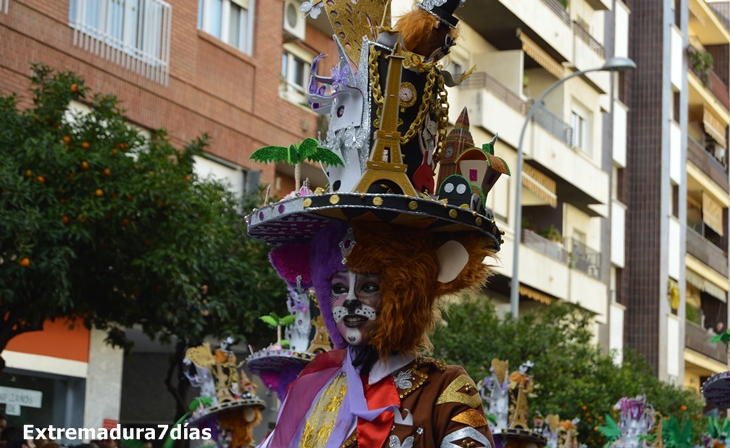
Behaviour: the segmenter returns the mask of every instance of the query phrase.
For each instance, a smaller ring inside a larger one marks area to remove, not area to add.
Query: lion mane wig
[[[433,330],[440,317],[439,308],[441,297],[465,290],[481,288],[492,272],[491,267],[484,263],[485,257],[494,257],[493,243],[489,237],[475,232],[463,232],[443,234],[429,232],[419,229],[372,222],[356,222],[331,224],[323,230],[312,240],[311,277],[328,330],[336,348],[343,348],[347,345],[340,335],[332,316],[329,298],[331,277],[338,271],[347,270],[365,273],[379,273],[381,277],[381,295],[380,316],[370,342],[380,358],[385,359],[395,352],[415,354],[432,348],[428,336]],[[468,253],[468,261],[458,276],[449,283],[438,282],[439,266],[437,249],[450,240],[454,240],[462,244]],[[356,242],[344,265],[339,243],[351,225]]]

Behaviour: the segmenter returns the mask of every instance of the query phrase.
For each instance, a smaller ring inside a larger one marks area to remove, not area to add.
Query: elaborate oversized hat
[[[235,354],[229,349],[234,340],[228,338],[222,342],[220,348],[212,350],[209,343],[187,349],[184,362],[191,368],[192,372],[184,372],[192,385],[200,389],[200,395],[190,404],[190,413],[187,423],[196,427],[206,427],[211,429],[213,438],[219,446],[228,446],[222,439],[231,438],[230,446],[246,446],[252,442],[252,428],[260,422],[262,410],[267,406],[255,393],[256,386],[249,380],[243,368],[243,363],[237,363]]]
[[[474,147],[472,142],[460,146],[473,147],[463,154],[465,162],[451,167],[454,173],[437,186],[433,177],[445,150],[448,119],[448,104],[445,86],[454,84],[453,77],[442,68],[435,54],[444,55],[429,48],[424,54],[416,54],[406,47],[396,24],[395,28],[362,26],[346,27],[334,37],[338,47],[339,62],[329,77],[318,75],[319,57],[313,62],[309,96],[313,111],[331,116],[325,141],[308,139],[299,146],[263,148],[253,154],[252,159],[264,162],[283,162],[324,161],[329,182],[327,189],[311,192],[299,189],[285,200],[263,206],[247,217],[249,235],[276,246],[310,238],[328,224],[338,221],[373,221],[437,232],[477,232],[490,238],[495,252],[500,249],[502,232],[496,226],[492,212],[485,206],[488,190],[501,174],[510,174],[505,162],[494,154],[494,141],[481,147]],[[355,2],[335,0],[323,3],[334,29],[341,29],[348,18],[366,14],[371,24],[390,16],[386,1],[378,0]],[[459,1],[426,0],[419,8],[431,11],[455,9]],[[455,138],[472,139],[467,132],[455,134]],[[313,10],[322,7],[320,2],[314,1]]]
[[[481,396],[487,403],[487,414],[491,417],[490,428],[497,448],[531,446],[544,447],[549,440],[543,435],[544,429],[541,418],[540,423],[532,427],[530,420],[528,404],[528,398],[533,389],[533,380],[530,371],[534,364],[528,361],[520,366],[518,370],[510,373],[508,369],[509,363],[495,358],[492,362],[489,375],[480,382],[481,388]]]

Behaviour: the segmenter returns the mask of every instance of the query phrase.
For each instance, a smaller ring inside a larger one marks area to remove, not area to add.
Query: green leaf
[[[272,317],[267,315],[268,316],[262,316],[261,315],[260,320],[267,324],[270,328],[276,328],[278,324],[278,321]]]
[[[288,149],[284,147],[276,146],[267,146],[259,149],[254,152],[250,157],[250,159],[263,163],[279,163],[284,161],[288,161],[289,153]]]
[[[284,348],[290,348],[290,342],[286,339],[281,339],[280,343],[283,349]]]
[[[279,321],[280,325],[284,326],[288,326],[294,324],[296,317],[295,315],[289,315],[284,317]]]
[[[599,432],[610,441],[616,440],[621,436],[621,432],[616,423],[610,415],[606,414],[604,418],[606,425],[598,427]]]

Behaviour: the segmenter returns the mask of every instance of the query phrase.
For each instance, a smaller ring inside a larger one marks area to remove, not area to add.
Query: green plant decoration
[[[282,348],[289,348],[289,341],[281,338],[281,327],[291,325],[295,322],[295,315],[288,315],[280,318],[277,314],[272,312],[268,315],[262,316],[261,315],[260,320],[267,324],[271,329],[276,328],[277,332],[277,343],[276,345]]]
[[[306,138],[303,142],[290,145],[289,147],[275,146],[269,146],[263,147],[255,151],[249,158],[262,163],[278,163],[285,162],[291,165],[295,166],[295,185],[297,191],[301,186],[301,164],[305,161],[317,162],[324,163],[330,166],[344,166],[343,162],[338,155],[331,150],[327,148],[320,146],[318,141],[313,138]]]
[[[663,434],[665,442],[665,448],[693,448],[692,440],[692,422],[688,421],[682,426],[674,416],[670,416],[669,420],[664,423]]]
[[[605,414],[605,419],[606,425],[597,427],[599,431],[608,441],[607,445],[609,445],[620,437],[621,433],[620,429],[616,423],[609,414]]]

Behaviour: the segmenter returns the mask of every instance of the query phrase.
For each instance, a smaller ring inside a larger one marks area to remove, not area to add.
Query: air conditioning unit
[[[305,40],[306,24],[306,20],[303,13],[298,10],[298,9],[301,4],[301,0],[284,0],[284,15],[283,26],[285,41],[286,42],[294,40]]]

